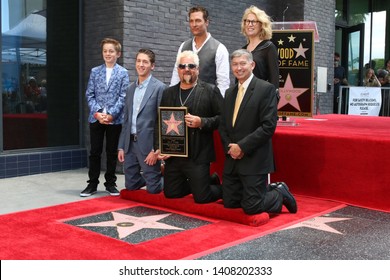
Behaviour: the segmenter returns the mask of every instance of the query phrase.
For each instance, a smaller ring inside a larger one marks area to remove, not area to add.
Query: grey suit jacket
[[[145,155],[145,156],[153,149],[155,140],[154,137],[154,130],[156,125],[158,125],[158,110],[163,92],[166,87],[166,85],[152,76],[150,80],[141,103],[137,118],[136,129],[137,127],[137,139],[141,153]],[[134,95],[136,87],[136,82],[133,82],[128,89],[126,94],[124,114],[124,121],[118,145],[118,149],[123,149],[126,154],[129,151],[130,143],[130,138],[132,122],[133,106]]]
[[[226,91],[220,122],[219,130],[226,156],[224,171],[230,173],[236,166],[240,174],[248,175],[261,174],[266,174],[275,171],[272,143],[272,137],[275,131],[277,122],[277,100],[275,92],[275,87],[271,84],[254,76],[248,87],[238,112],[234,127],[232,125],[232,119],[238,88],[237,84]],[[234,143],[238,144],[244,153],[244,157],[239,160],[234,160],[227,153],[229,143]]]

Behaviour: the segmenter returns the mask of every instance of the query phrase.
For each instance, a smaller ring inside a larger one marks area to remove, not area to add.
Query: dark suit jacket
[[[199,79],[196,88],[194,89],[192,107],[188,109],[188,113],[201,117],[202,125],[203,125],[201,129],[197,128],[189,128],[188,132],[189,140],[189,157],[193,159],[196,163],[209,163],[215,160],[215,154],[213,136],[213,131],[219,127],[220,108],[223,98],[218,88],[219,87],[214,87],[200,80]],[[176,85],[168,88],[164,91],[160,106],[165,106],[170,107],[179,105],[179,89],[180,83]]]
[[[240,174],[250,175],[259,174],[267,174],[275,171],[272,143],[272,137],[276,128],[277,120],[277,100],[275,92],[275,87],[271,84],[254,76],[247,89],[241,104],[234,127],[232,125],[232,119],[238,88],[237,84],[227,90],[222,109],[219,131],[226,154],[224,172],[232,172],[233,168],[237,167]],[[234,143],[238,144],[244,153],[244,157],[239,160],[234,160],[227,153],[229,143]]]
[[[152,76],[147,87],[139,109],[136,126],[137,128],[137,135],[139,144],[139,148],[142,154],[146,156],[154,147],[156,139],[154,139],[154,130],[158,123],[158,107],[159,107],[163,91],[167,86]],[[133,82],[128,89],[126,94],[124,114],[124,121],[118,145],[118,149],[123,149],[126,154],[129,151],[133,109],[134,94],[136,86],[136,82]]]

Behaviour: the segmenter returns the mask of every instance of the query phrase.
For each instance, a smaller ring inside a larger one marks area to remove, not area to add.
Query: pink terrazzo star
[[[111,212],[114,219],[110,221],[99,222],[95,223],[82,224],[77,226],[90,227],[116,227],[118,232],[119,238],[122,239],[133,233],[137,231],[145,228],[156,229],[184,230],[183,228],[176,227],[168,225],[163,223],[159,223],[158,221],[172,214],[171,213],[167,214],[154,215],[141,217],[136,217],[115,212]]]

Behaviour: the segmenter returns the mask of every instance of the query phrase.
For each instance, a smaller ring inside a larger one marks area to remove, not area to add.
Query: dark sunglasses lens
[[[185,69],[187,67],[190,69],[195,69],[196,67],[196,65],[194,64],[180,64],[177,66],[181,69]]]

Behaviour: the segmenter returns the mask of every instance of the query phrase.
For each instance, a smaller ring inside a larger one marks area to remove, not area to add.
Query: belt
[[[137,140],[137,134],[130,134],[130,140],[134,142],[138,141]]]

